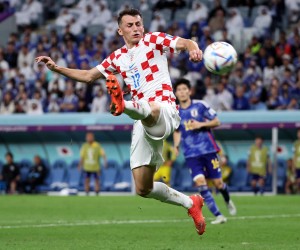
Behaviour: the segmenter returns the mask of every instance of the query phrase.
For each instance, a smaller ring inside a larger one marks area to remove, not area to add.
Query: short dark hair
[[[184,78],[180,78],[182,79],[179,79],[175,82],[174,87],[174,91],[176,91],[178,86],[184,84],[182,85],[186,85],[190,90],[191,88],[191,86],[190,81]]]
[[[13,154],[11,152],[7,152],[5,156],[10,156],[13,160]]]
[[[139,15],[142,19],[142,15],[140,11],[136,9],[132,9],[134,8],[130,9],[124,10],[119,13],[117,21],[118,23],[118,25],[120,25],[122,18],[122,17],[126,15],[135,16]]]

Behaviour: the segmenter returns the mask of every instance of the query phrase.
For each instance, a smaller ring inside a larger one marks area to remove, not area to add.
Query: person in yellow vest
[[[162,165],[155,174],[154,177],[154,181],[163,181],[166,185],[170,186],[172,164],[176,159],[176,154],[174,149],[165,139],[163,142],[163,150],[162,154],[164,161],[164,162]]]
[[[100,160],[102,157],[105,168],[107,165],[107,160],[106,155],[104,150],[99,143],[95,141],[94,134],[90,132],[89,131],[86,135],[86,143],[83,144],[80,151],[80,160],[78,168],[80,171],[83,167],[84,173],[84,186],[86,194],[88,195],[90,190],[90,180],[92,176],[95,180],[95,189],[94,189],[97,195],[99,194],[100,190]]]
[[[285,192],[287,194],[291,194],[295,193],[295,189],[296,179],[295,170],[293,164],[293,160],[292,158],[287,160],[287,168],[286,175]]]
[[[263,140],[261,136],[256,136],[254,145],[251,146],[248,159],[247,166],[247,170],[250,175],[251,173],[251,185],[254,192],[256,194],[257,194],[259,190],[262,195],[264,192],[265,181],[267,173],[271,173],[271,163],[269,159],[268,149],[267,147],[263,145]]]
[[[300,129],[298,129],[297,132],[297,139],[294,143],[293,148],[294,155],[293,160],[293,166],[296,172],[296,178],[297,190],[299,194],[300,192]]]
[[[220,162],[222,173],[222,177],[224,183],[229,184],[229,181],[232,173],[232,169],[229,165],[228,157],[225,153],[224,149],[220,141],[216,141],[220,149],[220,152],[219,150],[218,154],[220,158]]]

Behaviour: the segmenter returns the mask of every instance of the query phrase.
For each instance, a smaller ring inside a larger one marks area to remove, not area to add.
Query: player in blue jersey
[[[211,224],[218,224],[225,223],[227,220],[225,216],[221,214],[210,191],[207,186],[206,178],[211,179],[213,183],[222,195],[225,201],[230,214],[235,216],[236,212],[235,204],[231,201],[227,186],[222,180],[221,170],[218,155],[219,148],[211,132],[211,128],[219,126],[220,122],[215,111],[204,101],[196,100],[192,100],[191,97],[190,82],[185,79],[179,79],[174,85],[175,94],[179,102],[179,111],[181,119],[181,122],[178,130],[174,132],[174,146],[178,152],[180,144],[188,167],[190,168],[192,177],[208,208],[217,217]]]

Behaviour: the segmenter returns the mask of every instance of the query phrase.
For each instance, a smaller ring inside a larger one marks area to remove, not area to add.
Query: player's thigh
[[[196,185],[206,185],[205,176],[205,172],[204,165],[201,159],[201,157],[189,157],[191,158],[186,158],[186,164],[190,170],[191,176]]]
[[[132,170],[133,176],[135,182],[136,190],[142,192],[146,192],[152,189],[153,187],[153,180],[154,174],[156,170],[155,166],[140,166],[142,167],[135,168]]]
[[[130,161],[131,169],[138,168],[142,166],[155,166],[155,169],[158,169],[163,163],[162,151],[163,145],[163,140],[155,140],[149,137],[146,133],[143,126],[140,121],[135,121],[132,134],[132,139],[130,153]]]
[[[203,163],[205,167],[206,177],[213,180],[220,179],[222,180],[222,173],[221,171],[219,157],[217,153],[212,153],[204,155],[200,158]]]

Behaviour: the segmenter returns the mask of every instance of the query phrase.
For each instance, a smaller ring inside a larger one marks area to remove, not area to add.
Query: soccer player
[[[162,165],[155,174],[154,177],[154,181],[162,181],[169,186],[170,186],[171,175],[172,167],[173,162],[176,160],[176,155],[174,149],[171,144],[164,140],[163,145],[163,149],[162,154],[164,161],[164,162]]]
[[[97,195],[99,194],[100,190],[100,158],[104,159],[103,160],[104,166],[107,166],[107,160],[105,152],[101,145],[95,141],[93,133],[90,132],[86,134],[86,143],[83,144],[80,151],[80,161],[78,167],[79,171],[83,166],[85,182],[84,180],[84,186],[86,194],[88,195],[90,190],[90,181],[91,177],[93,177],[95,181],[95,189],[94,189]]]
[[[111,96],[110,111],[115,116],[124,113],[134,120],[130,157],[130,161],[137,194],[143,197],[156,199],[160,201],[176,205],[180,205],[188,209],[188,214],[193,218],[197,233],[201,235],[205,230],[205,220],[202,214],[203,198],[199,195],[188,196],[175,190],[160,182],[154,182],[153,179],[156,169],[163,163],[162,152],[163,141],[179,126],[180,118],[176,106],[167,63],[166,52],[183,51],[187,50],[191,61],[198,62],[202,59],[202,52],[196,43],[191,40],[178,37],[159,32],[148,33],[144,35],[143,19],[141,13],[133,8],[119,13],[118,20],[118,34],[123,37],[125,44],[122,48],[116,50],[97,66],[89,70],[80,70],[61,67],[55,64],[52,59],[46,56],[37,57],[35,62],[44,62],[49,69],[78,81],[90,83],[101,77],[106,77],[106,84],[108,92]],[[131,92],[132,101],[125,101],[119,84],[114,74],[120,73]]]
[[[211,193],[208,188],[206,178],[210,178],[215,186],[222,195],[225,201],[230,214],[235,216],[236,212],[236,209],[233,202],[231,201],[227,186],[222,180],[222,176],[218,154],[219,148],[216,143],[210,130],[215,127],[219,126],[220,122],[215,112],[206,102],[198,100],[191,100],[191,87],[190,82],[186,79],[179,79],[174,85],[175,94],[179,102],[179,110],[181,121],[179,129],[175,131],[173,135],[174,141],[174,146],[178,154],[179,146],[181,145],[187,166],[190,168],[192,177],[210,211],[216,216],[215,220],[210,223],[217,224],[225,223],[227,220],[225,216],[221,214]]]
[[[271,163],[269,159],[268,149],[267,147],[263,145],[263,140],[261,136],[257,135],[255,138],[255,143],[250,148],[247,164],[247,170],[251,176],[251,184],[253,191],[255,195],[259,192],[258,191],[262,194],[264,193],[265,179],[266,179],[267,171],[267,169],[270,174],[271,172]]]
[[[293,168],[294,168],[296,172],[296,176],[297,192],[300,193],[300,129],[298,129],[297,132],[297,139],[294,143],[293,148],[294,155],[293,158]]]

